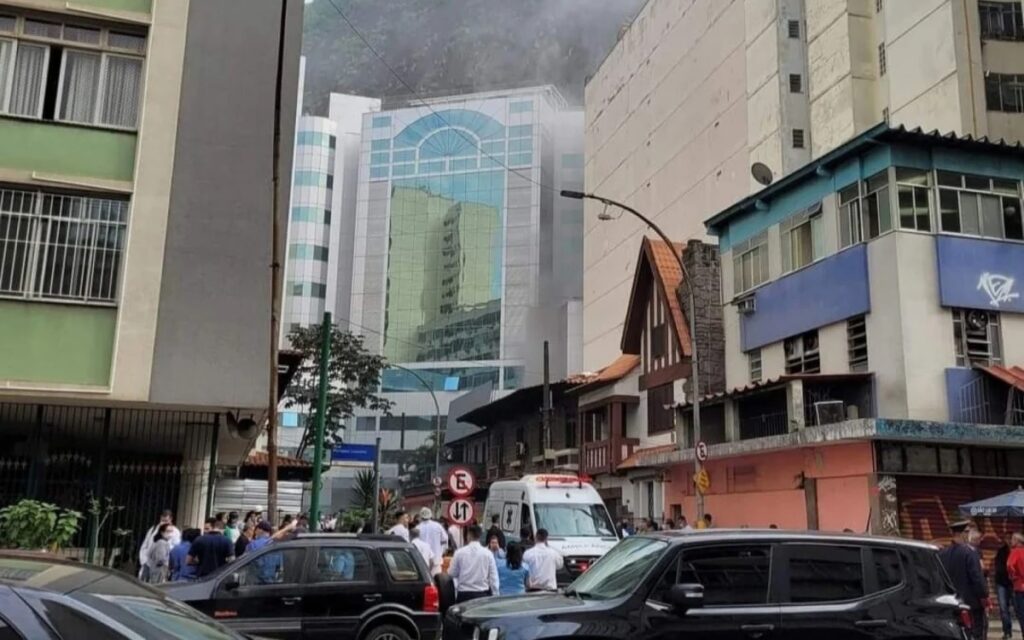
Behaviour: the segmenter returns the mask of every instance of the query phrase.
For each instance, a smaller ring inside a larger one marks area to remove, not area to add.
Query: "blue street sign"
[[[341,444],[333,447],[331,451],[331,462],[362,462],[371,463],[375,462],[376,456],[376,447],[373,445],[351,444]]]

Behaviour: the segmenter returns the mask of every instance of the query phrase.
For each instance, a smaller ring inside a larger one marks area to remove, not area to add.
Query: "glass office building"
[[[383,460],[396,472],[403,454],[426,441],[435,408],[426,387],[435,393],[445,415],[449,400],[480,385],[491,385],[499,394],[541,380],[543,341],[550,342],[552,379],[581,368],[582,209],[579,202],[556,197],[560,188],[582,188],[582,111],[570,109],[555,88],[545,87],[457,96],[390,108],[364,116],[353,260],[350,325],[391,362],[417,373],[391,368],[383,376],[383,390],[397,404],[392,413],[422,428],[402,429],[402,419],[380,419],[384,447]],[[348,442],[369,441],[379,421],[376,416],[362,415],[347,435]]]

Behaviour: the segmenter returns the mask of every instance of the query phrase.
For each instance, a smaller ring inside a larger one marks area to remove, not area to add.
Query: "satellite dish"
[[[770,168],[765,164],[761,162],[755,162],[751,168],[751,172],[755,180],[762,185],[767,186],[773,182],[773,174]]]

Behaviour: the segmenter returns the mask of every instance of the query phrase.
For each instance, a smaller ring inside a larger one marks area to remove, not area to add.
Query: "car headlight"
[[[499,640],[499,631],[497,628],[493,628],[488,631],[487,640]]]

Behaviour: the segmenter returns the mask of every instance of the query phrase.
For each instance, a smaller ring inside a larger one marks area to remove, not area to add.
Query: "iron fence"
[[[179,527],[199,525],[213,501],[208,491],[210,453],[216,446],[217,414],[211,413],[0,403],[0,508],[27,497],[81,512],[84,517],[81,528],[63,554],[133,571],[137,563],[135,551],[163,508],[175,511]]]

